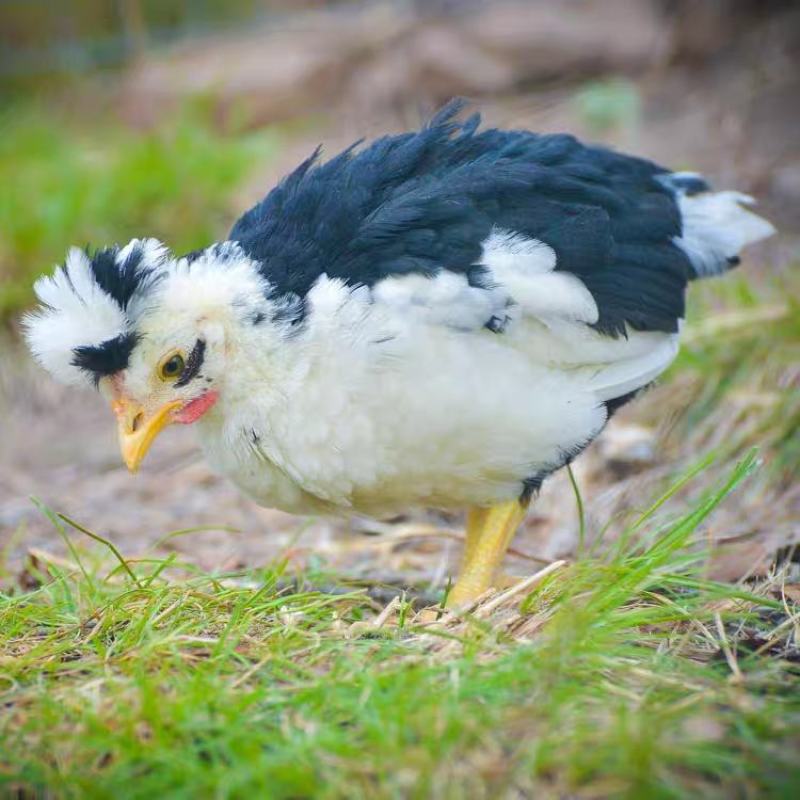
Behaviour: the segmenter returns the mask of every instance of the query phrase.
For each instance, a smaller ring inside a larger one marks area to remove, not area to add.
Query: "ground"
[[[684,351],[658,385],[621,412],[574,467],[575,488],[566,471],[546,483],[513,547],[507,570],[530,580],[513,593],[492,596],[463,617],[435,611],[459,558],[462,520],[422,510],[392,521],[299,519],[254,505],[205,467],[188,429],[171,429],[159,438],[138,476],[129,476],[120,463],[112,417],[95,393],[61,389],[31,364],[19,344],[13,315],[25,304],[31,275],[82,237],[121,238],[154,231],[188,249],[224,232],[229,221],[322,140],[329,153],[361,134],[402,128],[413,114],[407,106],[358,117],[365,93],[334,114],[221,136],[203,121],[140,141],[115,129],[60,131],[40,109],[5,133],[18,144],[10,156],[0,143],[0,174],[7,184],[37,187],[4,211],[13,234],[0,248],[0,265],[15,278],[0,287],[0,307],[11,322],[0,350],[0,735],[0,791],[13,796],[404,796],[789,797],[800,791],[798,676],[800,466],[800,276],[800,154],[797,141],[796,73],[779,47],[764,47],[766,33],[755,43],[746,39],[735,56],[704,67],[664,62],[639,74],[495,92],[478,104],[488,123],[573,132],[682,168],[702,170],[720,187],[750,191],[782,232],[749,253],[742,267],[722,280],[693,286]],[[59,213],[58,199],[66,184],[84,214]]]

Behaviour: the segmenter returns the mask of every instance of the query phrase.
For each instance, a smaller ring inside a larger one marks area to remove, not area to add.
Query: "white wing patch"
[[[72,385],[85,384],[87,374],[72,364],[75,347],[98,345],[125,332],[127,328],[126,315],[114,299],[104,292],[94,279],[87,256],[81,249],[73,248],[69,252],[64,266],[56,269],[51,277],[46,275],[35,282],[34,290],[42,305],[39,310],[27,314],[23,321],[27,342],[36,360],[60,382]]]
[[[495,228],[483,244],[483,252],[480,264],[488,269],[494,281],[505,288],[524,313],[538,318],[546,323],[550,320],[566,319],[589,324],[597,322],[599,316],[597,306],[590,292],[578,277],[568,272],[555,272],[556,255],[553,249],[544,242],[501,229]]]
[[[546,243],[511,232],[496,229],[484,244],[482,264],[489,269],[494,280],[508,291],[525,316],[537,319],[541,326],[528,332],[524,346],[537,361],[582,377],[585,387],[601,401],[614,399],[649,384],[670,365],[678,351],[678,335],[628,330],[626,338],[612,339],[598,333],[588,326],[598,321],[598,309],[593,297],[579,277],[571,273],[556,271],[556,254]]]
[[[604,365],[589,369],[590,374],[588,385],[596,394],[599,399],[605,401],[620,397],[647,385],[667,369],[677,355],[679,348],[679,334],[657,334],[658,338],[650,350],[636,356],[626,358]]]
[[[497,330],[504,328],[506,322],[521,316],[535,317],[545,324],[566,321],[574,323],[595,323],[598,318],[598,309],[590,292],[578,277],[568,272],[555,272],[556,254],[547,243],[496,227],[482,245],[482,255],[478,264],[488,271],[488,286],[471,286],[466,275],[444,269],[431,277],[417,273],[387,278],[372,286],[373,299],[383,306],[428,323],[442,325],[461,330],[474,330],[497,323]]]
[[[505,316],[508,303],[508,294],[501,289],[470,286],[466,276],[446,270],[442,270],[434,276],[415,274],[387,278],[374,285],[372,292],[374,300],[405,315],[414,316],[425,322],[442,325],[462,330],[480,329],[496,316]]]
[[[556,256],[554,250],[544,242],[510,231],[495,227],[482,245],[483,250],[481,264],[494,272],[505,274],[511,272],[522,272],[527,274],[546,273],[550,272],[556,267]]]

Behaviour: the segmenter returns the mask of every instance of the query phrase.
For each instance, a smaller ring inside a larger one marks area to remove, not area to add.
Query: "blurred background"
[[[414,127],[454,94],[471,99],[487,124],[572,133],[681,169],[703,171],[717,187],[748,191],[782,233],[748,255],[746,266],[725,280],[694,288],[687,350],[654,398],[628,408],[578,466],[590,517],[604,522],[707,451],[718,451],[721,463],[753,444],[761,445],[766,466],[750,491],[710,535],[721,544],[714,566],[717,576],[734,578],[769,564],[776,550],[797,540],[800,405],[797,265],[800,236],[800,6],[790,0],[384,0],[353,2],[313,0],[0,0],[0,504],[0,545],[9,571],[28,558],[61,552],[58,536],[28,500],[31,494],[110,536],[127,551],[145,551],[175,527],[210,529],[157,545],[178,549],[206,567],[254,564],[288,547],[301,566],[316,558],[374,578],[379,561],[387,578],[443,579],[453,558],[453,536],[419,538],[420,522],[457,532],[459,521],[438,516],[394,520],[393,524],[305,522],[253,506],[206,470],[186,431],[171,431],[160,440],[140,475],[132,479],[120,468],[111,416],[91,392],[63,391],[31,365],[18,340],[18,316],[31,302],[31,281],[62,259],[69,245],[121,243],[135,236],[156,236],[181,253],[223,238],[235,218],[321,142],[329,155],[356,139]],[[519,549],[547,558],[573,553],[576,537],[575,507],[566,479],[555,478],[535,507]]]

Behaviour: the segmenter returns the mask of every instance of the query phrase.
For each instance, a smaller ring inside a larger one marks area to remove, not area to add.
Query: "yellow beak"
[[[173,422],[172,412],[182,405],[182,401],[173,401],[165,404],[148,418],[140,405],[128,400],[119,398],[112,401],[112,408],[118,420],[118,434],[121,452],[124,461],[130,472],[136,472],[154,439],[163,428]]]

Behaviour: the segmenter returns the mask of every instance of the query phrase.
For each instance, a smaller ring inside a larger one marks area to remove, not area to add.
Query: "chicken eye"
[[[161,364],[159,372],[161,378],[166,381],[173,380],[179,377],[183,371],[185,366],[185,362],[183,356],[179,353],[175,353],[170,356]]]

